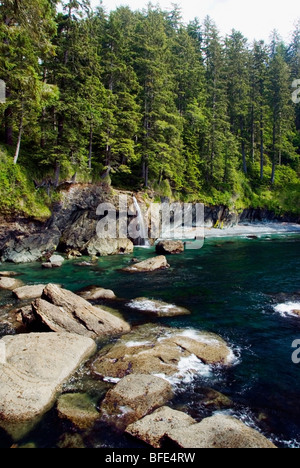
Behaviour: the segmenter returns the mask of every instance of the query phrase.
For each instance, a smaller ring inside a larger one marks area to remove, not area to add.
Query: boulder
[[[123,334],[130,332],[130,326],[123,320],[97,307],[93,306],[84,299],[69,291],[62,289],[55,285],[49,284],[43,291],[42,301],[37,301],[34,305],[35,313],[40,317],[42,321],[48,325],[51,330],[56,331],[62,328],[66,331],[78,333],[95,339],[102,336]]]
[[[203,388],[200,393],[202,394],[202,397],[200,401],[205,407],[217,409],[219,410],[232,407],[233,406],[233,402],[230,398],[215,390],[210,388]]]
[[[113,239],[107,238],[103,239],[95,236],[87,244],[85,249],[90,256],[107,256],[121,254],[129,254],[133,252],[134,246],[130,239]]]
[[[45,285],[34,285],[32,286],[24,286],[13,290],[13,294],[20,300],[29,300],[38,298],[42,296],[43,291],[45,287]]]
[[[23,282],[19,280],[13,278],[5,277],[0,277],[0,289],[6,290],[10,290],[12,291],[17,288],[21,287],[23,284]]]
[[[152,258],[130,266],[125,268],[124,271],[133,273],[140,272],[150,272],[158,270],[161,270],[169,268],[169,265],[165,256],[158,256]]]
[[[34,333],[30,334],[22,334],[11,337],[5,336],[0,342],[5,351],[5,357],[0,365],[0,427],[4,428],[11,436],[17,439],[21,438],[32,429],[44,413],[50,409],[55,401],[56,395],[63,383],[76,371],[78,367],[96,351],[96,346],[93,340],[78,335],[50,333]]]
[[[145,442],[155,448],[161,448],[163,440],[174,430],[179,429],[183,431],[187,428],[196,424],[195,420],[183,412],[177,411],[165,406],[158,409],[155,412],[132,424],[127,427],[126,432],[132,436]]]
[[[51,269],[53,268],[53,264],[49,262],[45,262],[47,263],[42,263],[42,268],[47,269]]]
[[[106,397],[101,406],[102,419],[116,426],[121,429],[125,429],[129,425],[142,418],[164,404],[174,397],[171,385],[166,381],[160,378],[148,375],[138,374],[124,377],[114,388],[107,393]]]
[[[35,317],[51,330],[51,331],[59,333],[60,332],[71,333],[80,335],[95,339],[96,336],[94,332],[92,332],[86,328],[86,326],[79,322],[69,314],[65,313],[63,309],[52,304],[42,299],[37,299],[32,305]]]
[[[62,256],[55,254],[50,257],[49,262],[51,263],[52,267],[53,268],[57,268],[61,267],[65,260]]]
[[[105,299],[111,300],[116,299],[116,297],[115,293],[111,290],[95,287],[91,287],[77,293],[79,296],[89,301],[91,300],[96,301],[94,300]]]
[[[39,260],[48,253],[55,251],[59,243],[60,237],[60,232],[55,229],[51,230],[43,229],[44,230],[28,236],[24,235],[19,236],[8,241],[2,251],[1,261],[5,262],[6,261],[16,263],[16,264],[34,262]]]
[[[82,430],[90,429],[100,417],[100,415],[95,406],[87,394],[75,393],[70,394],[65,394],[61,396],[58,400],[57,405],[58,416],[62,419],[66,419],[73,423],[74,426]]]
[[[208,364],[219,364],[228,366],[232,364],[233,353],[226,343],[222,338],[209,333],[155,326],[139,326],[131,333],[125,336],[109,349],[104,349],[93,363],[92,370],[98,377],[111,379],[122,378],[129,374],[139,374],[160,375],[175,382],[188,381],[198,374],[211,372]]]
[[[140,312],[150,314],[159,317],[169,317],[186,315],[190,315],[192,313],[185,308],[177,306],[173,304],[169,304],[162,301],[148,299],[146,298],[138,298],[129,302],[127,306],[132,309],[140,311]]]
[[[173,240],[163,240],[165,241],[160,241],[156,246],[156,253],[160,255],[170,255],[179,254],[184,252],[184,244],[182,241],[178,240],[179,241]]]
[[[274,444],[257,431],[247,426],[238,420],[225,414],[217,414],[209,418],[204,419],[201,423],[192,425],[183,429],[179,426],[168,433],[168,437],[180,447],[185,448],[206,448],[233,449],[276,448]]]

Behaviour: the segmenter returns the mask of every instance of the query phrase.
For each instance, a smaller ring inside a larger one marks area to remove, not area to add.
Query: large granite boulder
[[[115,425],[121,429],[125,429],[130,424],[140,419],[154,410],[163,405],[173,398],[173,393],[171,385],[166,381],[160,378],[148,375],[137,374],[124,377],[114,388],[107,393],[106,397],[101,406],[102,418],[108,422]]]
[[[57,393],[60,389],[62,384],[76,371],[78,367],[96,351],[96,346],[93,340],[78,335],[51,333],[33,333],[5,337],[0,340],[0,427],[4,428],[10,435],[17,439],[22,437],[33,428],[43,414],[51,408],[55,401]]]
[[[216,414],[215,416],[205,419],[199,424],[189,416],[181,412],[173,410],[167,407],[164,407],[159,409],[152,414],[128,426],[126,430],[127,433],[144,441],[155,448],[161,448],[164,441],[168,439],[177,444],[179,447],[187,449],[189,448],[194,449],[198,448],[209,449],[217,448],[222,449],[237,448],[241,449],[248,448],[275,448],[277,447],[257,431],[247,426],[238,420],[225,414]]]
[[[227,449],[272,449],[276,448],[274,444],[256,430],[249,427],[240,421],[225,414],[217,414],[209,418],[204,419],[201,423],[188,427],[183,430],[180,426],[174,429],[168,433],[168,437],[180,447],[184,448]]]
[[[33,308],[36,315],[50,330],[58,332],[62,331],[74,333],[95,339],[99,337],[122,334],[130,332],[130,326],[123,320],[99,308],[93,306],[84,299],[69,291],[62,289],[55,285],[49,284],[44,290],[42,299],[37,301],[33,304]]]
[[[164,439],[174,430],[180,428],[183,432],[187,428],[196,424],[196,421],[188,415],[180,411],[174,410],[165,406],[156,410],[155,412],[132,424],[127,427],[126,432],[132,436],[145,442],[155,448],[161,448]]]

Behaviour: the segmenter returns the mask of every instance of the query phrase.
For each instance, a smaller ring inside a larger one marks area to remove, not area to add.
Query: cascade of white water
[[[146,228],[145,223],[144,217],[140,206],[136,198],[134,196],[133,199],[134,204],[137,214],[137,219],[139,224],[140,232],[139,245],[141,246],[150,247],[150,244],[148,238],[148,228]]]

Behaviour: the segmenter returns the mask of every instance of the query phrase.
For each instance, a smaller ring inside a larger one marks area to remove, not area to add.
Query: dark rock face
[[[100,218],[97,214],[97,208],[100,203],[107,202],[119,207],[118,195],[113,195],[105,186],[75,185],[61,193],[61,201],[54,206],[52,217],[43,225],[23,222],[22,226],[13,224],[10,231],[0,235],[0,257],[3,262],[25,263],[39,260],[57,250],[64,252],[68,249],[75,249],[81,253],[89,254],[89,246],[91,242],[94,244],[98,241],[96,228]],[[100,255],[105,253],[114,254],[131,251],[132,246],[127,244],[121,245],[114,238],[112,246],[105,246],[103,253],[100,248],[93,253]]]

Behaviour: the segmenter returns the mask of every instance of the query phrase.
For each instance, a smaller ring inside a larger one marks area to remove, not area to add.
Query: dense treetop
[[[299,165],[300,143],[300,106],[294,80],[300,79],[300,21],[289,44],[285,44],[274,30],[268,45],[261,41],[250,44],[240,32],[233,30],[229,36],[222,38],[212,20],[207,17],[201,22],[196,19],[187,25],[183,23],[179,7],[167,12],[150,5],[145,11],[132,11],[127,7],[121,7],[107,15],[101,7],[93,11],[88,0],[25,0],[0,0],[0,78],[6,82],[6,104],[0,104],[0,139],[2,144],[0,154],[0,211],[17,210],[14,198],[23,197],[23,211],[29,213],[36,209],[33,197],[42,205],[55,195],[55,188],[66,179],[88,182],[111,181],[114,186],[136,190],[149,189],[157,194],[183,200],[222,204],[239,209],[250,206],[299,213],[300,200]]]

